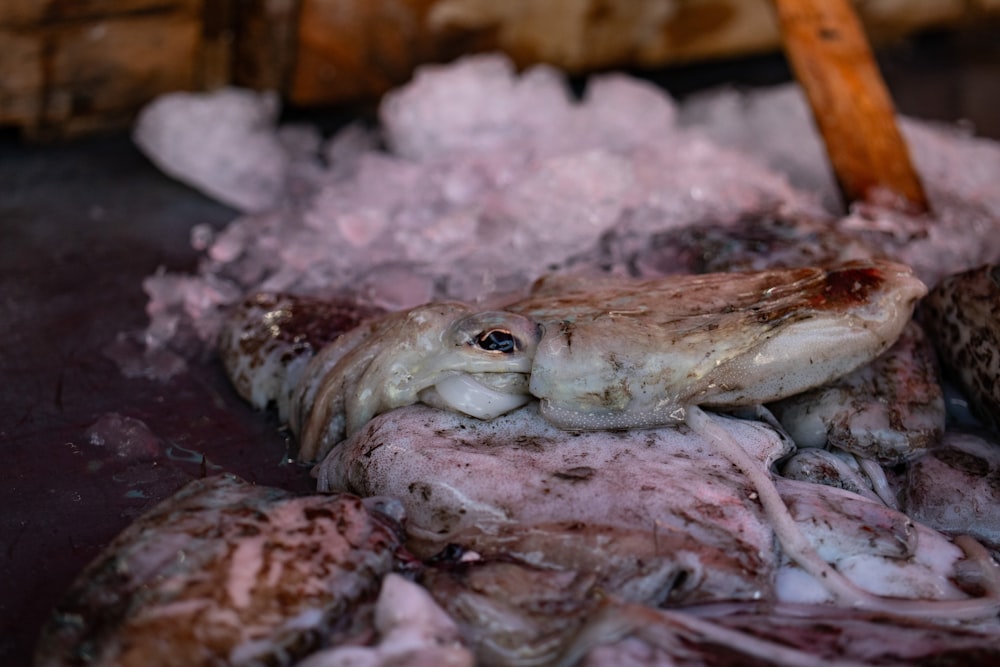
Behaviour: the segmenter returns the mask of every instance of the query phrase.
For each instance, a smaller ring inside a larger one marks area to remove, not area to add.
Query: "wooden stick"
[[[902,198],[896,204],[911,213],[927,212],[929,207],[924,191],[896,122],[892,101],[873,56],[860,22],[849,0],[774,0],[783,37],[784,47],[792,68],[809,101],[846,203],[861,201],[886,203],[886,198],[878,193],[888,191]]]

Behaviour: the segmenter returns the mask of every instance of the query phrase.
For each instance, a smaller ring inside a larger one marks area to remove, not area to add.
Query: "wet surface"
[[[0,466],[0,665],[27,665],[41,621],[81,568],[130,521],[191,479],[226,469],[254,482],[304,491],[313,487],[307,469],[287,461],[288,442],[273,417],[255,412],[232,391],[216,358],[190,364],[187,370],[166,382],[125,377],[103,351],[122,332],[139,331],[146,323],[142,279],[163,265],[173,271],[194,269],[196,257],[189,243],[190,228],[199,222],[221,227],[236,214],[158,173],[121,134],[59,146],[25,147],[9,136],[0,137],[0,371]],[[968,42],[920,40],[898,51],[883,64],[902,112],[942,119],[970,118],[983,136],[1000,137],[1000,92],[994,84],[1000,69],[995,33]],[[769,84],[788,77],[780,58],[750,61],[741,68],[730,64],[677,71],[662,81],[673,91],[684,92],[730,80]]]
[[[7,141],[0,146],[0,337],[0,375],[0,452],[4,471],[0,503],[0,665],[27,664],[39,624],[82,566],[130,521],[188,481],[209,472],[232,471],[254,482],[306,491],[312,486],[307,469],[285,461],[286,441],[274,420],[253,411],[231,390],[216,359],[197,364],[166,382],[124,377],[102,350],[122,331],[140,330],[146,323],[141,280],[162,265],[177,270],[195,266],[187,235],[196,223],[223,225],[236,214],[163,177],[133,148],[125,135],[59,146],[26,148]]]

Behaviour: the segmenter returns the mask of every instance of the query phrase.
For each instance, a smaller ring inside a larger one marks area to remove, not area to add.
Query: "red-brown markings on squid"
[[[850,268],[827,273],[826,278],[822,285],[821,289],[810,297],[810,305],[815,308],[837,309],[867,302],[871,294],[882,286],[886,282],[880,270],[873,268]]]
[[[347,299],[331,300],[327,301],[298,297],[283,311],[278,328],[278,338],[293,343],[304,342],[317,350],[366,320],[385,313],[384,309],[360,304]]]

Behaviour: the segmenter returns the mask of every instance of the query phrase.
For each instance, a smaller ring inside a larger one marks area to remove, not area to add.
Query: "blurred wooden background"
[[[15,127],[27,138],[59,138],[127,126],[138,109],[155,96],[172,90],[206,90],[229,84],[279,91],[289,105],[307,107],[371,101],[389,88],[405,81],[419,63],[446,61],[466,52],[502,49],[521,66],[545,61],[576,74],[612,68],[650,68],[778,51],[781,45],[770,0],[0,0],[0,126]],[[856,5],[871,39],[878,45],[927,28],[953,28],[991,23],[1000,26],[1000,0],[857,0]]]

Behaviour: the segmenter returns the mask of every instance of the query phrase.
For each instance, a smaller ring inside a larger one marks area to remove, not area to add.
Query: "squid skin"
[[[985,265],[976,269],[948,277],[933,289],[923,303],[922,312],[927,328],[945,368],[956,380],[968,397],[977,416],[995,429],[1000,428],[1000,322],[1000,265]]]
[[[926,288],[908,267],[885,260],[847,262],[832,268],[775,269],[757,272],[670,276],[653,280],[554,277],[539,282],[531,296],[495,311],[480,314],[461,304],[431,304],[376,320],[330,344],[310,362],[292,400],[292,427],[299,435],[302,460],[321,460],[332,447],[382,412],[419,401],[446,408],[449,402],[435,386],[463,373],[489,389],[539,399],[543,418],[565,430],[649,428],[685,421],[688,407],[730,408],[770,402],[813,388],[858,369],[888,349],[898,338]],[[510,381],[511,374],[525,376],[522,382]]]
[[[240,396],[261,410],[273,404],[283,422],[296,417],[290,412],[295,389],[302,383],[304,370],[314,356],[344,334],[358,330],[361,323],[384,314],[383,310],[346,299],[310,297],[271,292],[260,292],[249,296],[231,312],[221,332],[218,344],[219,355],[233,386]]]
[[[756,272],[676,276],[650,281],[615,282],[571,290],[554,285],[509,309],[541,320],[546,331],[532,365],[530,392],[540,400],[543,417],[565,429],[649,428],[684,421],[686,407],[731,408],[771,402],[825,384],[875,359],[898,339],[926,288],[909,268],[889,261],[854,261],[831,268],[778,269]]]
[[[155,665],[230,665],[235,666],[290,665],[326,644],[354,641],[366,635],[365,622],[384,576],[393,571],[403,554],[400,504],[386,499],[363,499],[345,494],[298,496],[284,490],[255,485],[229,474],[194,480],[128,526],[81,574],[54,611],[39,640],[35,662],[40,667],[63,667],[84,664],[124,667]]]

